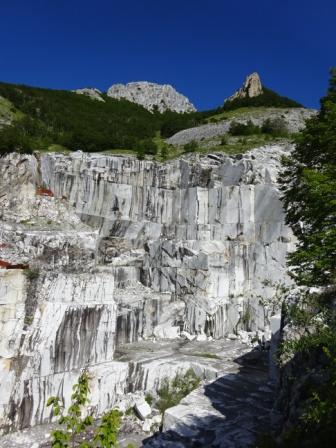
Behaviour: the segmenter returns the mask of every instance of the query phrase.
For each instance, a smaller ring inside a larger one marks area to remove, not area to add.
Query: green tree
[[[300,293],[295,305],[290,307],[286,317],[288,323],[295,327],[302,336],[298,339],[288,340],[283,343],[280,352],[280,360],[291,363],[292,375],[283,385],[287,399],[287,408],[289,399],[291,412],[296,409],[297,419],[290,418],[290,424],[296,423],[283,436],[281,447],[293,448],[298,446],[308,448],[327,446],[336,446],[336,314],[334,305],[336,287],[336,70],[332,69],[328,93],[321,101],[321,107],[319,113],[307,122],[307,127],[301,132],[292,155],[284,160],[285,172],[281,179],[284,205],[287,213],[287,222],[292,228],[298,240],[297,248],[289,257],[289,265],[298,284],[309,286],[319,286],[319,293],[312,294],[309,288],[305,294]]]
[[[54,416],[59,416],[58,424],[66,428],[52,431],[52,438],[51,443],[53,448],[73,448],[77,446],[81,448],[110,448],[118,446],[117,437],[120,426],[120,419],[121,415],[118,410],[111,410],[103,415],[100,423],[94,431],[93,443],[89,442],[79,442],[77,441],[93,423],[93,416],[82,417],[82,412],[83,408],[89,401],[88,397],[90,392],[89,383],[91,379],[85,370],[80,376],[77,383],[73,387],[73,392],[71,396],[71,403],[66,412],[60,397],[54,396],[50,397],[47,402],[47,406],[52,406]]]
[[[66,413],[63,405],[59,397],[53,396],[48,399],[47,406],[53,406],[53,414],[56,416],[60,416],[58,423],[65,426],[67,430],[56,430],[52,432],[52,447],[54,448],[75,447],[76,437],[89,426],[93,424],[93,419],[90,415],[82,419],[82,407],[88,403],[88,395],[90,391],[89,386],[89,377],[86,371],[80,375],[77,383],[73,387],[73,392],[71,396],[71,404]],[[89,445],[82,444],[80,448],[85,448]]]
[[[336,275],[336,69],[332,69],[330,83],[327,95],[321,101],[321,107],[319,113],[314,117],[307,121],[307,125],[298,138],[294,151],[290,157],[284,160],[285,170],[281,179],[284,203],[287,216],[287,222],[292,228],[298,240],[297,250],[288,258],[297,282],[302,285],[315,286],[335,285]]]

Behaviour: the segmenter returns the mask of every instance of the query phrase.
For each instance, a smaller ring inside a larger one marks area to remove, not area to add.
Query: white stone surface
[[[184,145],[193,141],[199,142],[201,147],[204,147],[204,140],[220,137],[228,133],[232,122],[242,123],[245,124],[250,121],[257,126],[262,126],[262,125],[266,119],[283,121],[287,129],[291,133],[296,133],[305,127],[305,121],[315,115],[316,115],[317,111],[312,109],[298,108],[266,108],[268,109],[258,111],[258,114],[253,110],[247,110],[236,117],[226,119],[217,123],[213,123],[202,125],[196,127],[183,130],[178,132],[166,140],[167,143],[173,145]]]
[[[170,85],[161,85],[144,81],[139,82],[132,82],[125,85],[123,84],[115,84],[108,89],[107,95],[112,98],[121,99],[121,98],[141,105],[150,111],[152,111],[156,109],[161,112],[168,110],[174,111],[180,113],[192,112],[196,110],[193,104],[186,97],[179,93]]]
[[[80,88],[82,89],[77,89],[74,91],[75,93],[87,96],[94,100],[100,101],[101,102],[105,102],[104,98],[100,95],[102,95],[102,93],[99,89],[95,88]]]
[[[246,77],[245,81],[242,87],[231,96],[224,101],[230,101],[247,97],[251,98],[254,97],[261,95],[263,92],[261,81],[258,73],[254,72]]]
[[[141,420],[146,420],[151,414],[151,408],[149,404],[146,401],[142,400],[144,401],[136,402],[135,405],[135,410]]]
[[[276,181],[281,157],[288,150],[282,146],[269,146],[252,151],[239,158],[221,154],[185,157],[164,164],[127,157],[114,157],[97,154],[45,154],[25,156],[13,154],[0,159],[0,259],[6,262],[29,265],[30,272],[37,272],[36,278],[23,275],[20,270],[0,270],[0,429],[4,431],[49,422],[50,412],[44,404],[50,395],[60,395],[68,406],[72,385],[85,367],[92,375],[92,413],[98,416],[126,394],[139,390],[156,390],[163,379],[192,367],[201,376],[209,379],[218,376],[218,368],[205,357],[205,365],[194,357],[153,354],[144,361],[142,351],[134,362],[114,359],[115,349],[122,350],[124,343],[146,340],[176,339],[181,331],[203,340],[222,338],[238,330],[264,331],[275,308],[262,305],[275,297],[277,283],[289,281],[285,274],[286,253],[296,244],[285,223]],[[50,196],[42,196],[38,192],[42,185]],[[196,342],[198,352],[205,342]]]

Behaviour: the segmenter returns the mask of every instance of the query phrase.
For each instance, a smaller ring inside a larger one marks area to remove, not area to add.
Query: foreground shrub
[[[189,368],[185,374],[176,374],[173,380],[169,381],[168,378],[165,379],[161,387],[158,391],[158,394],[160,398],[158,401],[157,406],[162,414],[166,411],[165,410],[176,405],[186,396],[193,390],[199,386],[200,380],[195,373],[193,369]]]
[[[100,423],[95,430],[92,442],[78,442],[78,439],[85,439],[85,432],[89,427],[93,425],[93,416],[82,417],[82,412],[83,408],[89,401],[88,396],[90,392],[89,383],[90,378],[87,372],[83,372],[80,376],[77,383],[73,387],[73,392],[71,398],[71,404],[66,412],[64,406],[59,397],[55,396],[50,397],[47,402],[47,406],[52,406],[54,416],[59,416],[58,423],[64,428],[52,431],[52,436],[51,443],[53,448],[66,448],[70,447],[91,448],[108,448],[117,447],[117,437],[120,425],[120,419],[121,415],[118,410],[111,410],[103,415]]]

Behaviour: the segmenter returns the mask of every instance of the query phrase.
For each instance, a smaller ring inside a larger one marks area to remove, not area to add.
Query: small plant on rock
[[[39,275],[39,269],[35,268],[29,268],[31,269],[27,269],[24,271],[24,275],[25,275],[27,279],[32,280],[37,279]]]
[[[89,386],[89,376],[87,372],[83,372],[80,376],[77,383],[73,387],[73,392],[71,396],[71,404],[66,413],[60,398],[56,396],[50,397],[47,402],[47,406],[52,406],[54,416],[60,416],[58,423],[65,426],[66,430],[56,430],[52,432],[52,448],[75,447],[76,436],[82,432],[93,423],[93,419],[90,415],[82,419],[82,407],[88,403],[88,395],[90,391]],[[85,448],[91,445],[80,444],[81,448]]]
[[[90,390],[89,384],[90,378],[85,370],[80,376],[77,383],[73,387],[73,392],[71,396],[71,404],[66,412],[63,404],[60,398],[56,396],[50,397],[47,402],[47,406],[52,406],[54,416],[59,416],[58,423],[66,429],[54,430],[52,433],[51,448],[73,448],[77,447],[82,448],[110,448],[117,447],[117,437],[120,426],[120,421],[121,413],[117,410],[111,410],[103,415],[100,423],[94,432],[93,442],[78,442],[79,438],[83,440],[85,431],[93,424],[93,416],[82,417],[82,412],[83,408],[89,401],[88,397]]]
[[[103,415],[102,419],[100,424],[95,432],[94,440],[97,444],[97,447],[105,448],[118,447],[117,440],[118,433],[120,426],[120,419],[121,415],[118,410],[111,410]]]
[[[169,408],[175,406],[186,396],[193,390],[199,386],[200,380],[197,376],[192,368],[190,368],[183,374],[177,373],[175,377],[170,381],[166,378],[158,392],[160,398],[157,404],[158,408],[162,414]]]
[[[153,404],[153,397],[152,395],[148,393],[147,395],[146,393],[145,400],[150,406]]]

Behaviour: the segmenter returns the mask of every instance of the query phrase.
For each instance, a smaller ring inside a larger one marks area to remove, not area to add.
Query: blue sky
[[[336,4],[335,0],[172,0],[167,1],[155,0],[94,0],[2,0],[0,12],[0,80],[9,82],[55,88],[71,89],[87,86],[94,86],[104,90],[114,83],[144,80],[170,84],[189,97],[199,109],[215,108],[240,85],[247,74],[258,70],[265,85],[308,106],[316,107],[320,97],[326,92],[329,68],[336,65]]]

